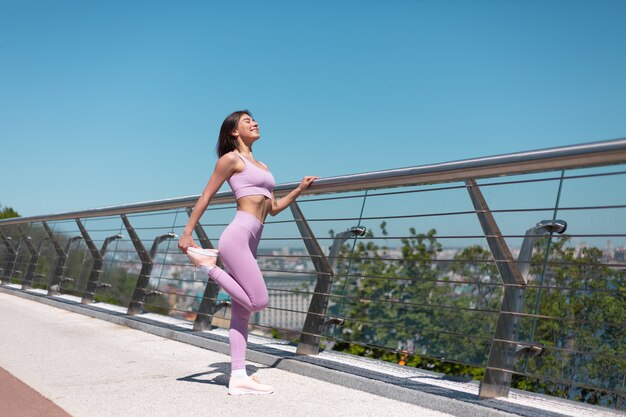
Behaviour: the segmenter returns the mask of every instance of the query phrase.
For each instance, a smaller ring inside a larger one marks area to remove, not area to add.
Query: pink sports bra
[[[245,163],[245,168],[240,172],[235,172],[227,181],[234,193],[237,200],[245,196],[252,195],[263,195],[268,198],[271,198],[271,194],[275,186],[275,180],[272,174],[267,169],[263,169],[257,166],[241,155],[235,152]]]

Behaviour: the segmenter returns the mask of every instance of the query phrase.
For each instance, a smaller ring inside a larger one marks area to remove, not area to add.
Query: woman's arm
[[[231,154],[227,154],[218,159],[212,175],[195,205],[180,239],[179,238],[178,246],[185,254],[189,246],[197,247],[192,237],[192,233],[206,209],[209,204],[210,200],[216,192],[220,189],[223,184],[235,171],[238,162],[238,158]]]
[[[298,187],[297,187],[285,196],[277,200],[274,197],[272,192],[272,199],[271,206],[268,212],[270,215],[275,216],[279,213],[285,209],[305,190],[310,187],[313,182],[320,177],[314,176],[305,176],[301,182]]]

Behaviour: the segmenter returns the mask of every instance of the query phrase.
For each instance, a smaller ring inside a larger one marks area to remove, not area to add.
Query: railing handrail
[[[567,169],[584,168],[622,163],[626,163],[626,138],[602,141],[476,158],[432,164],[324,178],[319,179],[303,194],[312,195],[338,192],[361,191],[371,189],[449,182],[470,178],[481,178]],[[34,222],[108,216],[123,214],[184,208],[194,205],[199,195],[182,197],[52,214],[0,220],[0,226],[23,224]],[[234,194],[230,191],[216,193],[210,204],[234,202]],[[297,186],[300,182],[291,182],[278,185],[274,191],[276,197],[283,196]]]

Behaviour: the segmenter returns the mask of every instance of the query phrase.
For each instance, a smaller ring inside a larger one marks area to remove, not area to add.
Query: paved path
[[[5,417],[39,417],[43,416],[50,417],[69,417],[69,414],[49,400],[16,378],[4,369],[0,368],[0,416]]]
[[[123,416],[136,415],[193,417],[198,416],[308,416],[409,416],[442,417],[451,415],[420,407],[261,365],[250,364],[263,381],[275,385],[275,394],[263,396],[230,397],[226,389],[229,358],[225,355],[28,300],[0,293],[0,366],[74,417]],[[3,398],[26,395],[16,391],[0,390],[0,403],[20,404],[17,398]],[[12,385],[20,384],[13,379]]]

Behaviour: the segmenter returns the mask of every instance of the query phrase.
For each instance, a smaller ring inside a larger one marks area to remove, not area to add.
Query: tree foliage
[[[20,217],[19,213],[16,212],[13,208],[9,207],[5,207],[3,208],[1,204],[0,207],[0,219],[7,219],[9,218]]]
[[[538,318],[529,318],[522,324],[523,336],[548,346],[545,353],[520,367],[520,371],[546,378],[543,382],[533,378],[516,377],[516,385],[522,388],[597,404],[615,405],[621,400],[605,390],[624,390],[623,383],[626,372],[626,275],[625,270],[602,263],[603,251],[594,247],[576,249],[568,245],[569,239],[564,237],[548,243],[546,239],[538,242],[533,257],[533,274],[535,286],[527,291],[527,311],[534,314],[536,305]],[[547,253],[548,262],[544,272],[543,260]]]

